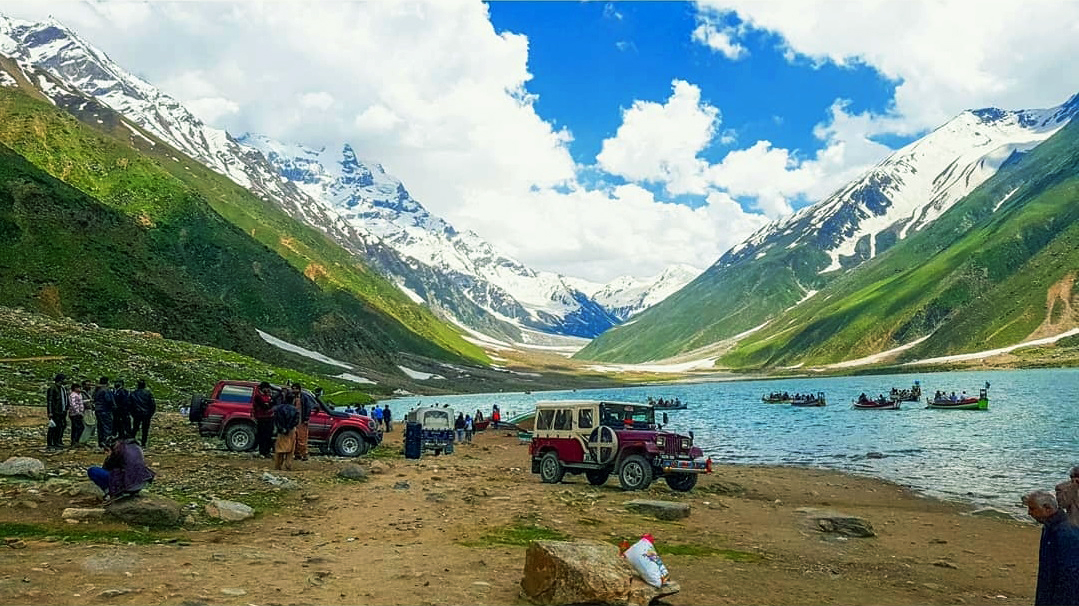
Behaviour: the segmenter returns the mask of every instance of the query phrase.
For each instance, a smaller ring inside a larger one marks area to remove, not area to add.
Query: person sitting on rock
[[[105,442],[108,453],[102,466],[91,466],[87,471],[88,478],[106,493],[106,502],[135,495],[154,480],[156,474],[146,465],[142,449],[133,441],[119,439],[114,435],[107,438]]]

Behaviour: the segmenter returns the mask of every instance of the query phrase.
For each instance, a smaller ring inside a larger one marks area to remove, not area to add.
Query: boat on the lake
[[[792,397],[786,392],[779,393],[774,391],[773,393],[762,396],[761,400],[765,403],[776,404],[790,404],[792,401]]]
[[[826,405],[826,400],[824,392],[818,392],[815,394],[797,394],[792,398],[791,403],[792,406],[808,407],[820,407]]]
[[[658,400],[648,396],[647,403],[652,405],[655,410],[663,411],[666,410],[683,410],[688,409],[688,403],[682,401],[678,398],[669,399],[659,398]]]
[[[900,389],[893,387],[889,395],[889,398],[902,402],[917,402],[921,400],[922,390],[919,381],[915,381],[910,389]]]
[[[891,410],[899,410],[901,405],[901,400],[895,399],[885,399],[879,398],[875,399],[871,399],[862,394],[861,397],[853,401],[852,407],[856,409]]]
[[[958,396],[953,392],[948,396],[942,392],[937,392],[932,399],[927,398],[927,408],[934,409],[969,410],[988,410],[988,395],[989,383],[987,382],[985,388],[981,389],[978,397],[967,396],[964,392]]]

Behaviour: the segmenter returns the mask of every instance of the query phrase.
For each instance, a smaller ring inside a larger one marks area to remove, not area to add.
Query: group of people
[[[456,434],[458,443],[471,442],[474,434],[474,421],[472,416],[459,413],[455,420],[454,427]]]
[[[392,432],[392,413],[388,404],[384,404],[381,408],[376,404],[372,404],[371,410],[366,409],[366,405],[361,404],[359,407],[354,409],[351,405],[345,408],[345,413],[356,414],[372,418],[375,422],[376,428],[387,433]]]
[[[1047,491],[1035,491],[1026,495],[1023,500],[1028,509],[1028,514],[1042,525],[1039,555],[1039,565],[1035,601],[1035,606],[1068,605],[1079,605],[1079,465],[1071,468],[1068,481],[1057,484],[1055,494]]]
[[[946,392],[940,391],[936,391],[934,397],[934,401],[942,401],[947,400],[954,403],[963,400],[967,400],[968,398],[966,391],[962,391],[961,395],[957,395],[953,390],[949,396]]]
[[[64,438],[70,422],[70,446],[75,447],[85,442],[84,433],[89,424],[91,433],[88,437],[96,435],[98,447],[109,451],[109,440],[114,437],[122,440],[135,439],[141,432],[141,447],[146,448],[152,418],[156,413],[156,402],[144,379],[137,380],[135,391],[127,391],[122,380],[116,380],[111,385],[108,377],[101,377],[95,387],[90,380],[68,382],[66,374],[58,373],[46,393],[48,428],[46,434],[46,449],[55,450],[64,448]],[[88,417],[94,421],[87,424]]]

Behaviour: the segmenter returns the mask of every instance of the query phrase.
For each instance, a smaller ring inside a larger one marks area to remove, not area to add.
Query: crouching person
[[[87,469],[88,478],[106,492],[106,502],[135,495],[153,481],[155,473],[146,465],[142,449],[132,441],[122,440],[115,436],[110,436],[105,442],[108,453],[102,466],[93,466]]]

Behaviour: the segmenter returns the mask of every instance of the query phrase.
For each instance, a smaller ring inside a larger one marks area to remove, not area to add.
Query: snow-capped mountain
[[[1009,111],[992,108],[965,111],[924,137],[894,152],[867,173],[819,203],[806,207],[786,218],[768,225],[726,253],[716,264],[721,267],[763,256],[776,247],[794,248],[804,244],[824,251],[830,260],[821,273],[852,266],[875,256],[898,240],[926,226],[996,172],[1001,166],[1047,139],[1079,113],[1079,94],[1062,105],[1050,109]]]
[[[459,232],[412,199],[403,185],[375,163],[361,163],[347,144],[333,150],[315,150],[277,143],[252,134],[237,141],[225,131],[207,125],[175,99],[128,72],[62,24],[52,19],[38,23],[15,20],[0,15],[0,54],[14,59],[27,79],[54,103],[85,119],[98,117],[92,110],[100,103],[122,116],[120,123],[129,131],[132,144],[143,149],[164,142],[279,206],[291,215],[320,230],[391,278],[412,298],[477,331],[517,340],[522,327],[557,334],[591,337],[618,323],[618,318],[557,274],[535,271],[499,252],[473,232]],[[16,80],[0,69],[6,84]]]
[[[570,281],[573,286],[590,297],[624,322],[640,312],[658,303],[683,287],[699,275],[701,270],[692,266],[682,264],[669,267],[658,275],[647,279],[638,279],[631,276],[622,276],[602,285],[574,279]]]

